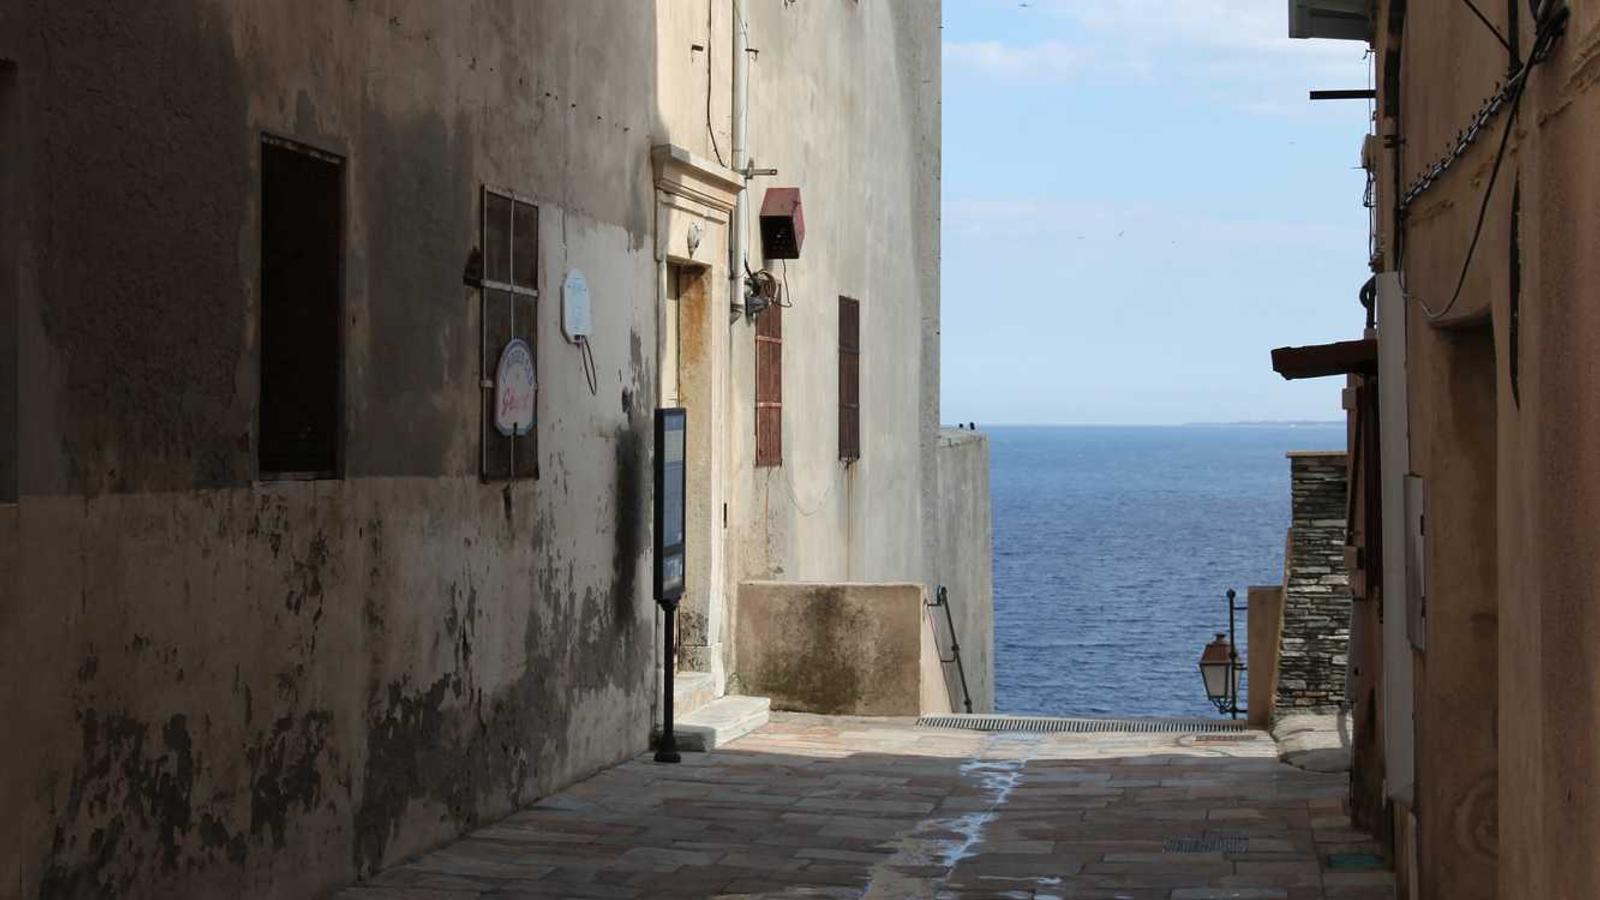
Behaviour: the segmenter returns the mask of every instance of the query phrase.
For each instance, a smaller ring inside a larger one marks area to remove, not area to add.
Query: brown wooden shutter
[[[842,460],[855,461],[861,457],[860,412],[860,322],[858,301],[844,297],[839,297],[839,455]]]
[[[756,466],[774,466],[782,464],[782,306],[771,305],[756,318]]]

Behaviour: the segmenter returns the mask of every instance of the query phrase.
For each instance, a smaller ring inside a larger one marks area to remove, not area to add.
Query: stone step
[[[711,673],[687,671],[674,672],[674,716],[680,720],[716,700],[715,687],[715,679]]]
[[[726,696],[709,703],[689,715],[676,719],[675,732],[679,749],[683,751],[708,752],[731,742],[765,725],[770,718],[770,700],[764,697]]]

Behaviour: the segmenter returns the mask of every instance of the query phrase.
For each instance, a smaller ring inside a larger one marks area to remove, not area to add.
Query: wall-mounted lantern
[[[1217,632],[1215,639],[1204,648],[1199,663],[1199,667],[1207,696],[1220,713],[1227,713],[1236,719],[1241,711],[1238,702],[1239,696],[1240,676],[1246,667],[1239,662],[1234,636],[1235,632],[1235,612],[1241,608],[1235,605],[1236,592],[1230,588],[1226,593],[1229,610],[1229,630],[1226,634]]]
[[[799,187],[779,187],[768,189],[765,194],[759,216],[764,259],[799,259],[805,235],[805,228]]]

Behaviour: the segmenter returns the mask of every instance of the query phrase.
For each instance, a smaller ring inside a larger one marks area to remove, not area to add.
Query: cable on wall
[[[1504,35],[1485,15],[1472,0],[1460,0],[1473,14],[1494,36],[1507,51],[1514,53],[1511,45]]]
[[[1488,208],[1506,155],[1523,94],[1532,69],[1546,59],[1554,43],[1563,33],[1570,13],[1563,0],[1533,0],[1538,3],[1536,36],[1528,58],[1475,117],[1472,126],[1459,137],[1449,156],[1437,163],[1407,191],[1399,206],[1402,223],[1399,259],[1404,259],[1403,223],[1412,202],[1435,183],[1438,178],[1465,154],[1489,119],[1504,105],[1510,108],[1488,181],[1485,188],[1472,234],[1451,300],[1436,311],[1418,296],[1418,304],[1429,320],[1436,320],[1448,314],[1459,301],[1486,220]]]
[[[713,124],[713,52],[714,40],[713,17],[716,3],[709,3],[707,21],[706,66],[707,87],[706,92],[706,125],[714,155],[719,165],[727,165],[722,155]]]
[[[580,350],[582,365],[588,387],[592,396],[598,396],[598,382],[597,369],[591,345],[586,335],[578,338],[577,343]]]
[[[778,305],[783,308],[787,309],[793,306],[789,289],[787,274],[787,259],[781,260],[781,272],[783,288],[778,299]]]
[[[1510,136],[1513,132],[1525,80],[1523,80],[1515,93],[1489,179],[1484,191],[1476,222],[1454,291],[1448,303],[1442,308],[1436,311],[1429,307],[1425,300],[1418,298],[1418,304],[1430,320],[1436,320],[1449,313],[1460,299],[1475,251],[1479,242],[1493,193],[1508,147]]]

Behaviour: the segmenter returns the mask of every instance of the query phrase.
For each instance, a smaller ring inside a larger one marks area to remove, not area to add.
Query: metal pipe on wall
[[[729,261],[730,302],[737,313],[743,311],[743,270],[746,251],[745,238],[747,208],[746,169],[748,165],[746,120],[748,69],[748,35],[744,0],[733,0],[732,125],[732,166],[740,177],[740,187],[737,195],[730,225]]]

